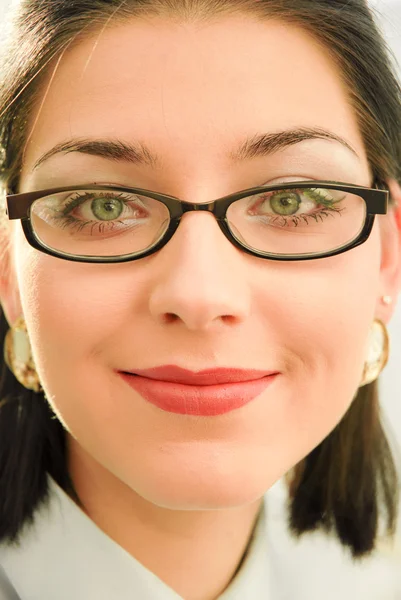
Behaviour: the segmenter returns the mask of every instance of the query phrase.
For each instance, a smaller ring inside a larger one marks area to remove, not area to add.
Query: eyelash
[[[289,218],[281,215],[277,215],[272,219],[270,219],[270,223],[274,224],[278,219],[284,219],[284,226],[287,226],[289,221],[293,220],[292,221],[296,228],[302,219],[309,225],[309,219],[314,219],[317,224],[319,216],[323,222],[323,217],[327,217],[330,216],[330,213],[340,214],[344,209],[328,207],[325,207],[325,209],[312,214],[298,216],[296,215]]]

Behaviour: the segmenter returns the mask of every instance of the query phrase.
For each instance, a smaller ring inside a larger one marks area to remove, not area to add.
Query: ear
[[[0,229],[1,234],[0,243],[0,302],[1,308],[4,313],[9,325],[12,325],[22,313],[22,309],[17,282],[15,274],[14,264],[12,254],[12,246],[10,230],[3,225]]]
[[[393,298],[393,303],[387,307],[380,306],[381,316],[385,322],[389,321],[396,307],[396,301],[401,290],[401,188],[396,180],[392,179],[387,181],[392,201],[389,205],[389,209],[387,215],[382,217],[381,223],[382,227],[381,235],[382,239],[381,281],[381,296],[389,296]]]

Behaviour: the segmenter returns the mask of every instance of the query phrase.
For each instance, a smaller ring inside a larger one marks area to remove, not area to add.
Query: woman
[[[399,569],[390,568],[371,581],[380,536],[392,538],[396,526],[399,484],[397,469],[381,422],[376,383],[389,355],[387,325],[392,316],[401,284],[401,93],[383,41],[364,0],[113,1],[24,0],[18,8],[4,60],[0,107],[3,160],[4,203],[1,296],[5,364],[2,375],[0,426],[0,524],[4,598],[34,599],[323,598],[304,574],[271,568],[265,523],[265,493],[284,475],[289,491],[288,530],[294,538],[308,538],[317,529],[347,554],[343,574],[331,572],[329,555],[315,553],[314,562],[329,570],[324,597],[396,598],[400,591]]]

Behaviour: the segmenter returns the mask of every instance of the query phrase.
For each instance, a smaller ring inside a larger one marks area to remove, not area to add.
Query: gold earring
[[[381,320],[376,319],[372,325],[369,335],[368,346],[368,353],[363,370],[362,381],[358,386],[361,387],[375,381],[382,371],[388,362],[390,341],[386,325]]]
[[[34,363],[31,350],[31,346],[24,318],[21,315],[8,331],[5,337],[4,344],[4,359],[8,367],[19,382],[26,388],[39,392],[43,391]]]

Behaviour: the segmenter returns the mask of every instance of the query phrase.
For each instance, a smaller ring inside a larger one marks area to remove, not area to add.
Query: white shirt
[[[179,595],[103,532],[68,496],[49,476],[50,502],[36,511],[34,524],[24,528],[20,547],[0,544],[0,600],[184,600]],[[266,493],[247,553],[239,571],[226,590],[219,596],[219,600],[339,600],[401,600],[401,556],[379,552],[355,565],[336,539],[319,532],[307,535],[298,542],[289,535],[286,523],[286,492],[283,484],[280,480]]]

